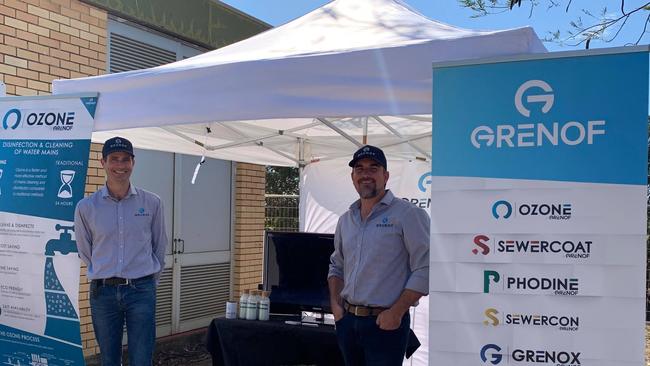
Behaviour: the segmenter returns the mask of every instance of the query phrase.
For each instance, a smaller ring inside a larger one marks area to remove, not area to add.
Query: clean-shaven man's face
[[[108,155],[106,158],[101,160],[101,163],[106,173],[108,183],[124,183],[129,182],[130,178],[135,162],[134,157],[125,152],[115,152]]]

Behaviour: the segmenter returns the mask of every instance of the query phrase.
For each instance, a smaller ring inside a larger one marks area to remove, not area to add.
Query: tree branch
[[[649,14],[646,19],[643,30],[642,31],[640,35],[638,40],[635,43],[635,45],[638,45],[641,40],[647,29],[648,23],[650,23],[650,14]]]

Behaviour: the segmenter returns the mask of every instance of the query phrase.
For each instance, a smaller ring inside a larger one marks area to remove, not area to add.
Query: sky
[[[521,8],[473,19],[474,12],[459,5],[458,0],[405,0],[407,4],[429,18],[463,28],[483,30],[505,29],[529,25],[533,27],[540,38],[548,37],[549,33],[559,30],[563,33],[571,28],[569,23],[582,18],[583,24],[590,24],[595,20],[584,13],[583,9],[597,16],[604,10],[610,15],[620,14],[620,0],[593,0],[573,1],[567,13],[563,7],[548,8],[549,0],[539,0],[539,6],[534,9],[531,15],[529,2],[525,1]],[[278,26],[297,18],[329,2],[325,0],[225,0],[224,2],[274,26]],[[642,32],[644,22],[650,11],[643,11],[631,18],[614,41],[608,43],[600,42],[592,42],[589,48],[616,47],[636,42]],[[544,42],[548,51],[557,51],[583,49],[585,45],[573,46],[568,41],[563,44],[555,42]],[[625,10],[629,11],[647,3],[647,0],[625,0]],[[639,44],[650,44],[650,25]],[[565,6],[569,0],[555,0]]]

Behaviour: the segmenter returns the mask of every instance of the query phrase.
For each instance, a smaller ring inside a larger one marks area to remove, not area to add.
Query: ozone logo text
[[[572,219],[572,203],[548,203],[544,202],[520,203],[511,204],[509,201],[503,200],[499,200],[494,203],[491,210],[492,216],[496,219],[509,219],[514,211],[516,216],[521,217],[544,217],[550,220],[557,220],[559,221]]]
[[[22,123],[24,127],[36,128],[43,127],[51,129],[53,131],[68,131],[72,129],[75,123],[76,113],[73,111],[27,111],[23,122],[23,112],[16,108],[13,108],[6,112],[3,118],[2,123],[3,129],[17,129]]]

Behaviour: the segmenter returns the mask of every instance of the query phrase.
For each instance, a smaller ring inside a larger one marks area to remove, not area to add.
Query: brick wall
[[[51,80],[59,78],[72,78],[102,74],[106,68],[106,38],[107,16],[105,12],[81,3],[76,0],[0,0],[0,74],[7,90],[7,94],[24,96],[50,94]]]
[[[89,281],[86,275],[88,270],[82,261],[80,281],[79,307],[80,311],[81,336],[84,356],[88,357],[99,353],[99,348],[97,344],[92,324],[89,299]],[[89,164],[86,181],[85,190],[85,195],[87,196],[99,190],[105,183],[105,173],[100,163],[101,157],[102,144],[92,143],[89,156]]]
[[[235,232],[233,274],[232,282],[234,299],[238,299],[243,289],[257,289],[257,285],[262,282],[264,221],[265,215],[264,205],[265,181],[265,166],[251,164],[237,163],[236,184]]]

